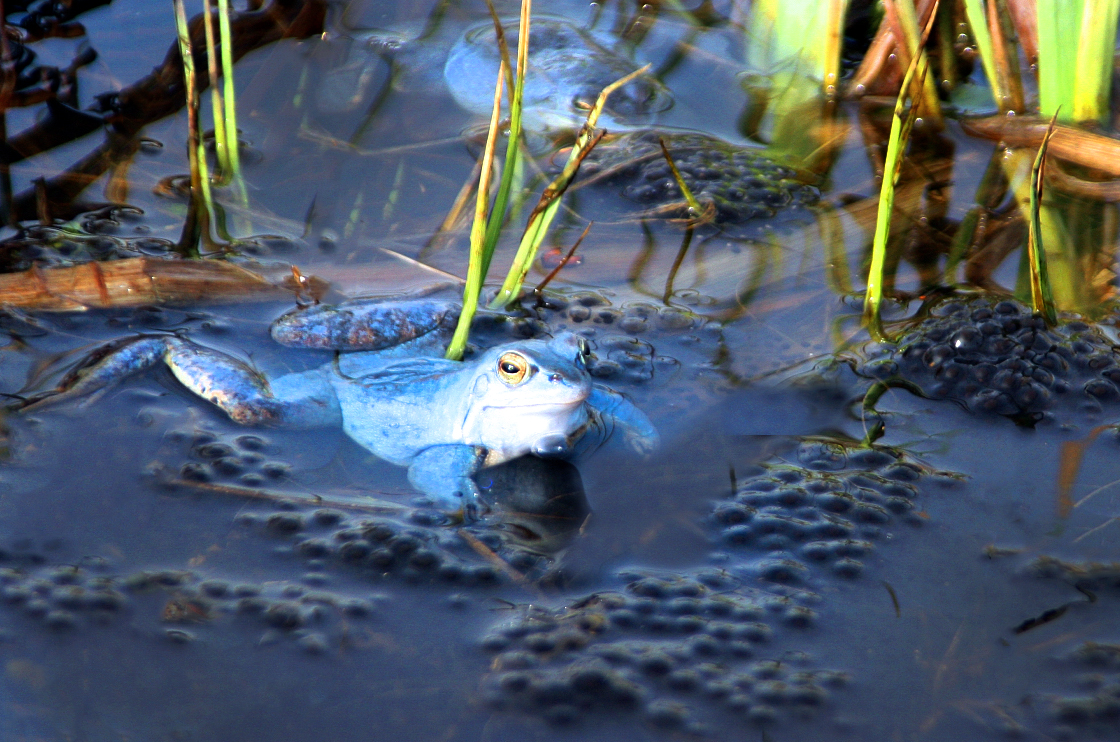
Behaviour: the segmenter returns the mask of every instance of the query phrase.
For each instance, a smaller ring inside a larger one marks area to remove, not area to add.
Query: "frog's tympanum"
[[[430,357],[390,357],[375,350],[341,355],[333,362],[307,372],[287,374],[271,381],[235,358],[174,336],[139,336],[105,346],[63,384],[63,392],[43,399],[55,401],[92,393],[134,372],[165,362],[184,387],[221,408],[237,423],[283,425],[297,428],[340,427],[356,442],[384,460],[408,468],[411,484],[444,507],[478,511],[480,494],[472,476],[476,471],[528,454],[564,458],[602,443],[617,423],[635,449],[644,453],[656,445],[657,433],[646,417],[620,394],[592,383],[585,364],[587,351],[584,340],[566,331],[551,339],[524,340],[491,348],[465,363]],[[448,306],[431,301],[379,305],[397,337],[412,342],[448,314]],[[286,343],[323,347],[326,337],[349,349],[356,348],[353,332],[343,338],[330,323],[353,323],[353,316],[332,310],[302,313],[317,330],[311,337],[292,330],[290,318],[282,318],[272,333]],[[365,347],[383,348],[388,344],[385,335],[369,331]],[[400,332],[408,315],[428,321],[415,332]]]

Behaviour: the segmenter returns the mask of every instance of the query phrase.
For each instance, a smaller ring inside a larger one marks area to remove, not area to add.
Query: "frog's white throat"
[[[586,425],[588,418],[585,400],[581,398],[562,403],[558,402],[501,406],[474,406],[462,421],[462,440],[468,444],[482,446],[495,454],[503,461],[531,452],[538,441],[552,437],[568,437]]]

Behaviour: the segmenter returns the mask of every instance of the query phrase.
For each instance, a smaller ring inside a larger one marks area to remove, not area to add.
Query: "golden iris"
[[[530,365],[527,359],[519,353],[513,352],[506,352],[498,359],[498,374],[502,381],[511,386],[516,386],[525,380],[529,375]]]

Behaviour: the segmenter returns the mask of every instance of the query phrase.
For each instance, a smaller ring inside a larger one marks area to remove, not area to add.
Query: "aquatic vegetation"
[[[531,738],[549,724],[584,724],[577,735],[638,737],[974,739],[1005,732],[1069,739],[1115,737],[1116,646],[1106,630],[1117,608],[1111,440],[1120,400],[1113,313],[1115,217],[1111,135],[1058,127],[1043,172],[1030,173],[1043,132],[1005,120],[958,125],[969,111],[992,111],[985,75],[1002,107],[1024,117],[1009,65],[1021,57],[1004,18],[975,47],[962,21],[1024,6],[1023,2],[917,4],[817,2],[801,16],[787,4],[699,3],[597,3],[523,33],[499,16],[501,33],[554,45],[542,56],[597,82],[551,102],[505,51],[505,99],[523,82],[526,120],[580,119],[600,88],[649,60],[654,67],[611,96],[601,118],[613,131],[582,159],[575,197],[557,207],[550,233],[520,256],[514,283],[553,271],[547,287],[465,320],[465,361],[567,332],[586,342],[586,376],[631,395],[670,443],[641,464],[608,447],[577,470],[533,457],[472,473],[489,515],[467,525],[414,495],[403,474],[343,436],[243,429],[184,394],[164,370],[113,388],[93,411],[0,412],[0,657],[0,738],[322,737]],[[164,260],[186,219],[184,120],[155,123],[183,106],[180,52],[145,77],[157,50],[125,23],[110,43],[101,15],[82,17],[102,62],[64,52],[58,69],[39,38],[72,32],[82,4],[34,3],[7,37],[12,101],[28,104],[0,171],[8,225],[0,243],[4,298],[22,306],[0,312],[2,390],[15,405],[93,347],[141,331],[157,353],[190,338],[273,378],[321,365],[352,369],[334,349],[410,342],[443,350],[464,311],[436,297],[469,263],[457,226],[428,241],[456,191],[479,210],[471,307],[496,298],[486,268],[512,255],[528,188],[544,186],[568,142],[533,137],[531,158],[492,95],[501,75],[495,25],[473,4],[435,3],[418,38],[443,49],[431,90],[397,86],[405,49],[379,56],[352,23],[409,24],[412,5],[342,4],[326,24],[317,2],[279,0],[232,15],[222,48],[236,60],[255,212],[228,211],[270,230],[208,260]],[[889,238],[872,239],[887,144],[890,109],[928,19],[927,82],[913,91],[914,137],[887,157],[898,162]],[[1028,217],[1042,239],[1058,306],[1083,310],[1049,327],[1025,299],[1046,282],[1028,267]],[[872,263],[890,342],[869,343],[858,322],[863,279]],[[359,302],[317,303],[410,291],[422,306],[371,325]],[[204,60],[202,16],[189,29],[199,84],[218,76]],[[489,147],[458,135],[475,113],[493,118]],[[772,15],[780,12],[784,46],[751,46]],[[597,80],[579,49],[628,64]],[[158,720],[131,692],[154,677],[160,696]],[[266,325],[287,311],[273,335],[313,349],[299,355],[267,342]],[[475,165],[492,179],[473,200],[462,185]],[[83,134],[104,130],[105,139],[66,167]],[[921,396],[872,417],[891,389]],[[987,541],[1022,558],[984,560]],[[261,303],[206,309],[201,303],[258,298]],[[272,302],[282,273],[297,293]],[[786,73],[808,81],[785,98]],[[557,261],[583,233],[577,260]],[[102,15],[143,8],[117,0]],[[140,59],[141,71],[121,65],[120,51]],[[1046,209],[1067,210],[1057,230]]]

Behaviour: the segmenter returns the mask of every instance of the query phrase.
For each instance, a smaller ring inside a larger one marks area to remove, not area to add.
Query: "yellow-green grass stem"
[[[1114,64],[1114,49],[1120,0],[1086,0],[1082,13],[1078,50],[1074,75],[1075,90],[1073,104],[1073,120],[1078,121],[1098,121],[1108,114]]]
[[[1030,187],[1030,211],[1028,243],[1032,305],[1035,312],[1042,315],[1050,326],[1054,326],[1057,320],[1052,291],[1047,270],[1046,257],[1042,238],[1041,205],[1045,174],[1045,159],[1049,141],[1054,132],[1057,114],[1055,113],[1047,133],[1038,151],[1032,167]]]
[[[218,0],[221,65],[224,93],[224,118],[227,140],[230,175],[240,183],[240,189],[244,194],[244,184],[240,182],[239,136],[237,123],[232,38],[229,19],[230,13],[229,0]]]
[[[537,206],[530,215],[514,260],[503,284],[491,305],[495,308],[510,304],[517,299],[524,281],[559,207],[559,198],[574,178],[580,164],[601,137],[594,135],[596,124],[611,93],[649,70],[649,64],[605,87],[592,108],[562,171],[546,188]]]
[[[510,122],[505,160],[496,198],[487,221],[481,270],[482,278],[484,282],[500,236],[513,184],[521,172],[520,163],[521,152],[520,145],[524,80],[528,70],[528,51],[530,40],[530,28],[531,0],[523,0],[519,25],[518,48],[516,74],[510,102]],[[500,34],[500,23],[495,16],[496,28]],[[508,59],[508,51],[504,54]]]
[[[173,0],[176,20],[177,37],[183,66],[185,92],[188,115],[188,156],[191,182],[189,212],[179,250],[192,257],[198,257],[198,239],[202,236],[209,240],[209,215],[212,211],[212,201],[207,163],[200,134],[198,88],[193,53],[193,48],[183,0]]]
[[[221,91],[217,84],[219,72],[219,62],[214,24],[212,0],[203,0],[203,16],[207,57],[207,68],[210,87],[216,158],[218,165],[216,176],[216,185],[225,185],[228,181],[230,170],[229,165],[227,135]]]
[[[904,42],[912,58],[920,58],[927,71],[929,62],[925,49],[925,42],[939,9],[939,2],[934,3],[925,32],[919,27],[917,13],[912,0],[890,0],[897,14],[898,20],[905,37]],[[922,114],[933,121],[930,122],[940,127],[942,123],[942,115],[940,103],[932,77],[927,74],[922,74],[917,83],[920,94],[914,98],[921,101]]]
[[[483,270],[483,253],[488,201],[496,141],[499,129],[502,94],[505,81],[506,64],[503,59],[499,65],[499,71],[495,88],[493,108],[483,155],[476,200],[475,214],[470,237],[470,256],[462,309],[452,340],[447,349],[445,357],[451,360],[461,360],[465,349],[473,316],[477,310],[479,297],[484,280]]]
[[[987,22],[988,17],[984,5],[985,0],[964,0],[965,13],[972,32],[972,36],[978,50],[984,71],[992,91],[994,100],[1001,112],[1005,112],[1005,102],[1009,99],[1008,92],[1002,88],[1003,80],[996,67],[996,58],[994,46]]]
[[[885,268],[896,184],[900,173],[901,160],[907,144],[912,127],[917,117],[917,100],[910,95],[912,79],[917,71],[924,78],[928,69],[927,58],[923,55],[914,55],[902,84],[892,117],[892,126],[888,141],[888,149],[884,162],[875,233],[873,240],[871,265],[869,269],[863,314],[865,323],[873,339],[880,341],[885,339],[881,317],[881,308],[885,278]],[[910,103],[909,109],[904,113],[908,99]]]
[[[659,143],[664,157],[669,166],[675,180],[692,213],[693,218],[699,218],[702,214],[703,210],[701,205],[692,192],[684,180],[674,160],[671,155],[663,137],[659,137]]]

